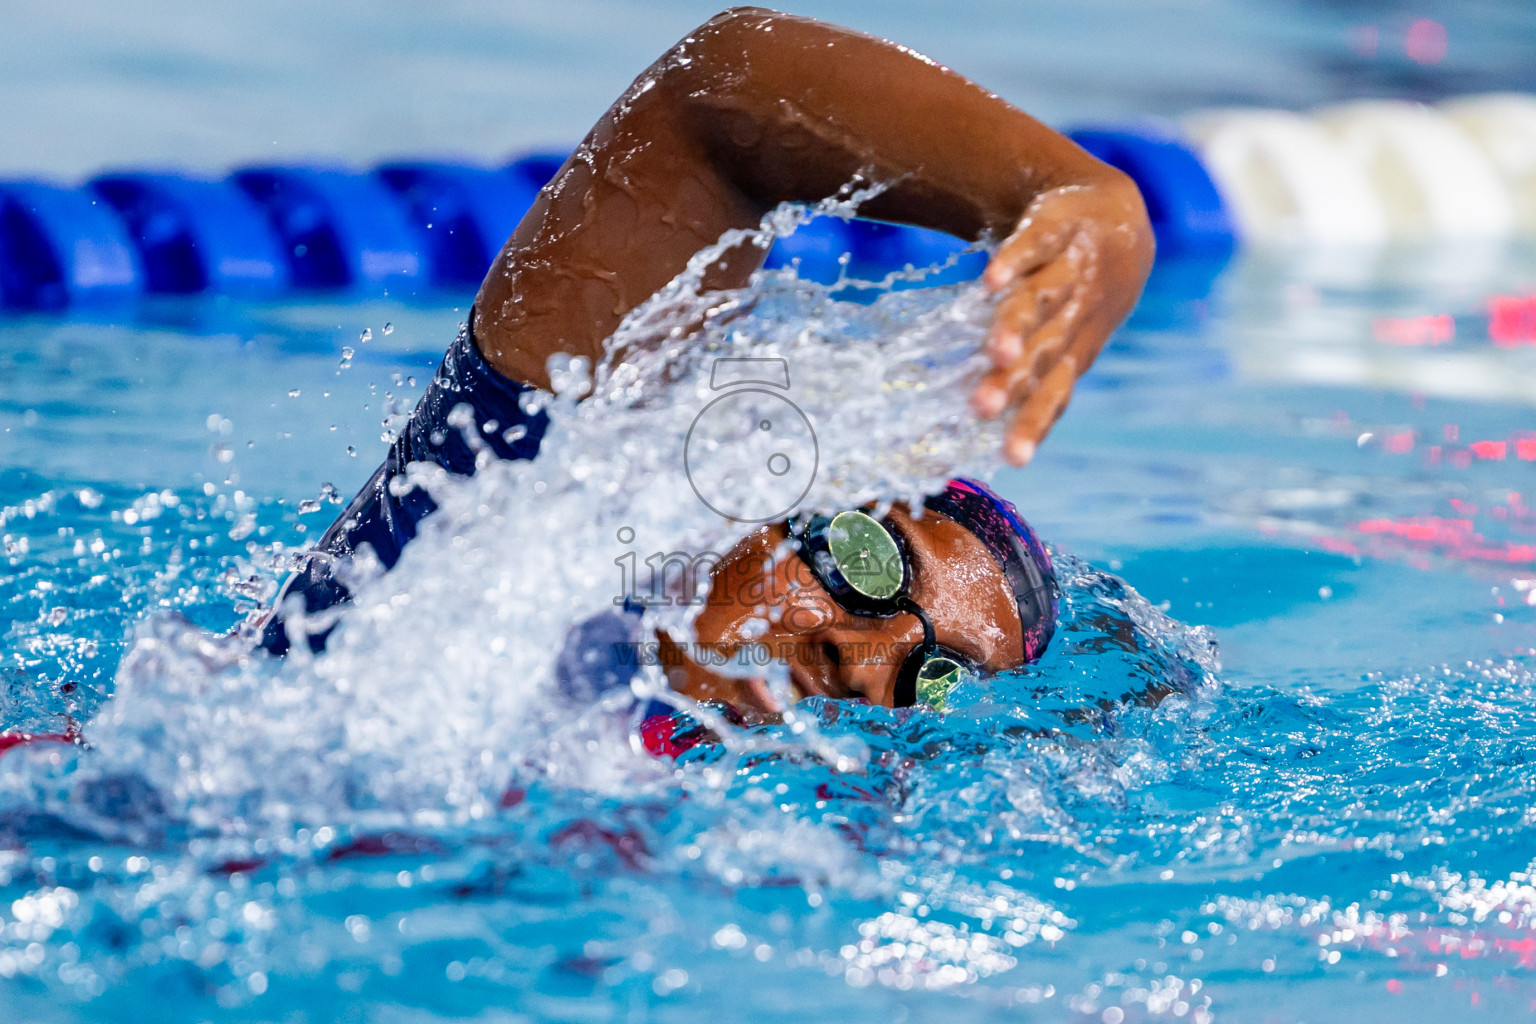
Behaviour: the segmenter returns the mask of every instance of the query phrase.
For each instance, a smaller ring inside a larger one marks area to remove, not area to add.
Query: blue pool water
[[[1487,299],[1530,290],[1536,253],[1483,251],[1243,256],[1210,283],[1209,267],[1164,265],[1032,467],[993,478],[1054,547],[1066,587],[1063,631],[1035,670],[963,693],[949,716],[808,704],[797,722],[665,764],[630,751],[613,715],[546,702],[504,665],[535,664],[551,622],[507,625],[525,660],[478,662],[461,644],[484,611],[385,619],[392,595],[380,589],[333,661],[273,668],[218,637],[241,623],[371,471],[466,313],[465,298],[413,303],[157,303],[85,317],[0,320],[0,728],[82,735],[85,746],[46,742],[0,753],[0,1021],[870,1020],[1447,1020],[1525,1016],[1536,1003],[1532,697],[1536,652],[1534,347],[1490,342]],[[567,5],[596,25],[594,47],[559,17],[462,5],[436,27],[387,4],[365,32],[341,16],[270,4],[96,16],[56,4],[4,39],[40,100],[7,107],[16,169],[80,173],[113,162],[185,161],[214,168],[271,154],[374,155],[442,146],[489,157],[577,134],[640,65],[708,9]],[[1527,84],[1520,15],[1407,9],[1372,15],[1384,28],[1428,12],[1452,27],[1446,65],[1347,64],[1350,9],[1222,4],[1145,9],[978,4],[973,24],[918,5],[812,11],[912,41],[1051,117],[1178,111],[1231,98],[1295,104],[1338,98],[1353,86],[1401,96]],[[830,324],[831,343],[886,322],[768,287],[767,327]],[[1107,69],[1063,45],[1107,17],[1117,60]],[[420,547],[478,587],[484,568],[440,537]],[[602,424],[571,423],[572,452],[605,469]],[[1135,43],[1149,31],[1206,41],[1175,62]],[[1453,341],[1412,345],[1414,317],[1452,317]],[[422,87],[410,104],[375,87],[393,64]],[[457,506],[525,509],[492,480]],[[433,593],[427,556],[403,567],[400,594]],[[618,550],[593,528],[583,556],[605,573]],[[836,382],[835,365],[796,361],[797,382]],[[552,470],[537,480],[570,504],[586,492]],[[854,406],[873,434],[900,428],[874,406]],[[280,52],[306,71],[266,79]],[[1025,74],[1011,38],[1051,74]],[[321,97],[283,113],[285,89]],[[651,508],[637,524],[682,530]],[[506,92],[543,98],[507,113]]]

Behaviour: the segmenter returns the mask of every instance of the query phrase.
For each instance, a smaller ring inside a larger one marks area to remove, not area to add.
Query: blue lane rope
[[[508,172],[437,162],[388,163],[377,170],[379,177],[405,207],[415,229],[425,241],[423,249],[431,285],[442,288],[476,288],[504,242],[532,204],[539,188]]]
[[[0,305],[14,309],[52,309],[124,299],[141,293],[145,278],[139,258],[125,226],[110,207],[90,192],[41,182],[0,182]]]
[[[152,293],[277,297],[298,291],[331,290],[353,295],[411,297],[437,290],[460,291],[476,287],[502,244],[565,160],[561,154],[536,153],[495,168],[448,161],[406,160],[387,162],[367,172],[332,167],[280,166],[239,168],[223,181],[167,172],[125,171],[101,175],[77,188],[27,181],[0,181],[0,309],[54,309]],[[1132,175],[1146,197],[1162,255],[1194,254],[1219,260],[1234,244],[1231,218],[1199,160],[1181,140],[1141,125],[1072,132],[1083,148]],[[909,265],[920,268],[944,264],[963,250],[965,244],[941,233],[867,221],[818,218],[773,246],[767,266],[796,265],[801,276],[827,284],[839,279],[846,253],[848,275],[873,280]],[[946,284],[974,278],[985,265],[985,253],[971,253],[921,284]]]
[[[294,286],[307,289],[343,289],[371,295],[413,293],[427,279],[422,240],[410,223],[406,211],[377,177],[341,169],[314,167],[256,167],[236,171],[230,179],[261,207],[288,256]]]
[[[255,296],[280,295],[292,286],[288,260],[266,222],[263,211],[242,192],[227,182],[198,179],[171,173],[132,172],[97,176],[87,184],[118,213],[135,245],[146,274],[146,290],[158,293],[211,293]]]

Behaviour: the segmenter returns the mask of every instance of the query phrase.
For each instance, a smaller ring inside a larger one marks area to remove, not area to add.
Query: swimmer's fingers
[[[987,419],[994,419],[1010,406],[1016,406],[1027,400],[1038,386],[1041,375],[1047,373],[1074,344],[1079,328],[1082,311],[1082,300],[1073,297],[1048,322],[1030,337],[1027,352],[1007,365],[996,367],[984,375],[972,396],[972,406],[977,415]]]
[[[1113,329],[1129,314],[1150,268],[1153,250],[1150,226],[1139,191],[1130,177],[1106,167],[1096,179],[1044,192],[1031,202],[1016,231],[998,248],[983,277],[987,288],[1002,293],[986,347],[993,366],[972,395],[972,406],[981,417],[996,418],[1011,408],[1003,455],[1014,465],[1024,465],[1065,409],[1078,376],[1089,368]]]
[[[997,306],[985,349],[997,368],[1007,367],[1024,356],[1032,335],[1053,317],[1071,297],[1076,287],[1079,271],[1075,260],[1058,258],[1012,286]]]
[[[1040,195],[1029,205],[1019,225],[994,254],[983,274],[983,282],[989,290],[996,292],[1051,262],[1067,248],[1082,223],[1077,191],[1073,188],[1063,188]]]
[[[1012,466],[1021,467],[1032,459],[1040,442],[1066,409],[1077,378],[1077,366],[1075,357],[1067,353],[1049,370],[1029,397],[1012,415],[1004,443],[1004,456]]]

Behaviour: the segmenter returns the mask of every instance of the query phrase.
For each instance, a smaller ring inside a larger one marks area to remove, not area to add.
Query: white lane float
[[[1440,108],[1448,118],[1470,137],[1502,179],[1508,191],[1513,205],[1516,231],[1524,237],[1536,237],[1536,97],[1522,94],[1506,93],[1464,97],[1441,104]]]
[[[1297,113],[1277,110],[1229,109],[1203,111],[1187,119],[1184,124],[1228,206],[1242,242],[1261,245],[1378,245],[1388,240],[1388,222],[1365,168],[1321,126]]]
[[[1416,242],[1457,239],[1498,239],[1514,233],[1514,208],[1503,180],[1471,138],[1440,111],[1423,105],[1396,101],[1362,101],[1319,110],[1313,116],[1366,172],[1388,221],[1391,241]]]

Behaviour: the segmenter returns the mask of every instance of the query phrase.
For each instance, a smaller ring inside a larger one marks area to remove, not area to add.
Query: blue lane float
[[[246,296],[273,296],[289,290],[291,282],[288,260],[259,207],[229,182],[198,179],[170,173],[127,173],[100,175],[88,185],[117,212],[135,243],[146,277],[146,290],[156,293],[192,294],[205,292]]]
[[[429,250],[395,197],[377,176],[338,169],[307,167],[253,167],[236,171],[229,179],[262,208],[287,257],[293,284],[296,288],[348,290],[361,294],[410,295],[430,281],[424,253]]]
[[[795,266],[798,277],[826,285],[834,284],[840,277],[842,272],[841,256],[852,251],[855,245],[855,236],[847,221],[833,217],[819,217],[800,226],[794,233],[776,239],[765,258],[764,268],[772,269]]]
[[[838,281],[843,268],[843,256],[847,257],[847,276],[860,280],[879,281],[892,272],[911,267],[916,269],[935,268],[911,286],[899,281],[895,287],[927,287],[965,282],[979,277],[987,262],[986,252],[965,253],[969,243],[942,232],[863,219],[820,217],[800,227],[794,234],[776,240],[765,261],[765,267],[775,269],[795,264],[798,276],[828,286]],[[838,297],[858,298],[852,291]]]
[[[144,273],[127,231],[112,209],[91,192],[32,181],[0,182],[0,306],[13,309],[52,309],[124,299],[139,294],[144,288]]]
[[[901,231],[901,263],[911,265],[916,268],[942,268],[926,275],[919,284],[926,287],[959,283],[973,280],[981,275],[988,261],[988,254],[983,251],[966,252],[970,243],[941,232],[924,228],[904,227]]]
[[[529,157],[501,170],[441,162],[420,161],[389,163],[378,168],[377,175],[405,207],[413,223],[425,241],[425,254],[432,286],[443,288],[477,287],[501,247],[533,203],[539,191],[560,164],[560,157]]]
[[[1160,252],[1173,255],[1229,254],[1236,245],[1232,219],[1216,187],[1197,155],[1179,139],[1151,128],[1084,128],[1067,132],[1071,138],[1091,154],[1129,174],[1143,194]]]
[[[147,292],[278,296],[297,289],[406,297],[432,289],[456,291],[477,286],[501,245],[566,159],[563,154],[537,153],[491,168],[441,161],[395,161],[367,172],[325,167],[250,167],[237,170],[224,182],[160,173],[128,171],[99,176],[85,190],[28,182],[0,183],[0,307],[55,308]],[[1146,197],[1161,256],[1200,261],[1202,283],[1215,276],[1234,246],[1233,220],[1200,160],[1180,139],[1148,126],[1083,128],[1069,134],[1089,152],[1129,173]],[[964,253],[965,243],[937,232],[867,221],[822,217],[775,244],[768,257],[769,268],[796,263],[802,277],[830,285],[844,273],[876,281],[894,270],[952,265],[921,279],[921,286],[973,280],[986,265],[986,253]]]
[[[426,241],[424,252],[432,286],[442,288],[472,287],[478,284],[502,243],[524,213],[503,174],[482,168],[434,162],[409,162],[382,165],[376,174],[405,206],[416,229]]]
[[[552,180],[567,158],[564,154],[545,152],[526,155],[507,164],[503,170],[530,206],[540,190]]]

